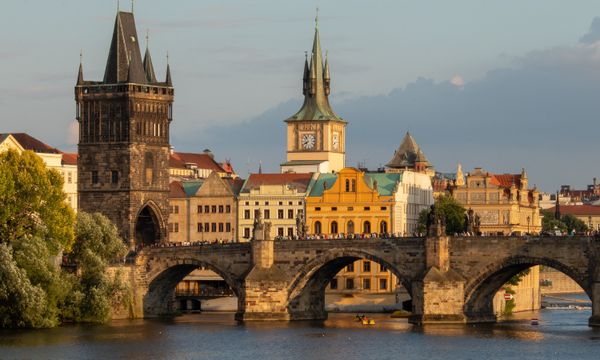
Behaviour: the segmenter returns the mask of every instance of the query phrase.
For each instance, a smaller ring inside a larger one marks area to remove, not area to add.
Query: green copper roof
[[[331,189],[337,179],[337,174],[324,173],[319,175],[317,179],[312,181],[310,187],[310,191],[309,196],[313,197],[322,196],[324,192],[325,188],[325,183],[327,190]]]
[[[303,92],[305,96],[304,102],[300,110],[295,114],[286,120],[286,122],[291,121],[331,121],[330,120],[343,122],[345,121],[333,111],[329,103],[328,98],[330,90],[330,76],[329,65],[327,60],[323,63],[318,27],[316,27],[315,32],[312,52],[310,62],[310,68],[307,67],[307,62],[305,62],[304,71],[304,79]]]
[[[204,182],[204,180],[193,180],[189,181],[186,181],[182,182],[182,186],[186,194],[186,196],[190,197],[195,195]]]
[[[372,189],[374,188],[374,182],[377,181],[377,188],[379,195],[384,196],[389,196],[393,195],[396,188],[398,182],[402,181],[402,173],[366,173],[364,179],[368,186]]]

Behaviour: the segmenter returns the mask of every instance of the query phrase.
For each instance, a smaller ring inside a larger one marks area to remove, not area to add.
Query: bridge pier
[[[408,321],[418,325],[426,324],[466,323],[464,312],[464,301],[465,279],[455,271],[450,268],[449,255],[449,238],[445,235],[425,238],[426,271],[420,278],[413,282],[412,288],[413,314]]]
[[[592,283],[591,288],[592,313],[592,315],[587,322],[590,327],[600,327],[600,281],[596,281]]]

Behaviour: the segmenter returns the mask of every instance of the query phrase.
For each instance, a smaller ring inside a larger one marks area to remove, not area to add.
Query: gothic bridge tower
[[[164,83],[157,81],[148,48],[142,60],[133,13],[120,11],[116,15],[113,35],[103,81],[84,81],[81,63],[75,88],[76,116],[79,123],[78,166],[78,188],[80,209],[87,212],[100,212],[112,220],[123,238],[132,249],[140,245],[146,245],[167,240],[169,177],[169,127],[172,120],[172,104],[175,96],[168,64]]]

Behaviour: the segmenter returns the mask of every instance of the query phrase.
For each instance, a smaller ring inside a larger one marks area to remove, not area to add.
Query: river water
[[[330,318],[325,322],[253,323],[239,324],[234,321],[232,313],[207,313],[181,316],[170,320],[145,320],[117,321],[105,326],[66,326],[54,329],[0,332],[0,359],[184,359],[324,359],[328,360],[379,359],[569,359],[600,359],[600,330],[589,329],[587,322],[590,310],[542,310],[538,312],[516,314],[512,319],[495,324],[454,326],[434,326],[418,327],[408,324],[405,319],[392,319],[386,314],[373,315],[377,325],[366,326],[354,321],[352,314],[330,314]],[[534,317],[539,318],[539,326],[532,326],[530,320]]]

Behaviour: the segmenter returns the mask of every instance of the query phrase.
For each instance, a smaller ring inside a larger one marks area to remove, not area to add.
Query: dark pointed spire
[[[103,82],[107,84],[121,83],[126,81],[143,84],[147,82],[140,51],[134,17],[132,13],[119,11],[116,16],[114,29]]]
[[[315,30],[310,63],[305,58],[305,63],[303,81],[303,93],[305,97],[304,103],[301,109],[294,115],[286,121],[303,120],[328,120],[345,121],[332,110],[328,100],[329,91],[329,68],[327,63],[325,74],[319,34],[318,23],[318,8],[315,20]]]
[[[324,90],[326,95],[330,95],[330,73],[328,59],[328,53],[326,52],[325,62],[323,78],[324,82]]]
[[[146,49],[143,61],[144,73],[145,71],[146,78],[149,83],[155,83],[157,82],[150,53],[148,44],[149,40],[148,30],[147,29],[146,36]]]
[[[560,195],[559,191],[556,192],[555,207],[555,212],[554,216],[556,220],[560,220],[561,216],[559,199],[559,195]]]
[[[82,50],[80,53],[80,61],[79,68],[78,72],[77,85],[82,85],[84,82],[83,74],[82,59]]]
[[[165,81],[166,85],[172,87],[172,81],[170,69],[169,59],[169,55],[167,52],[167,62],[166,75],[166,79]]]

